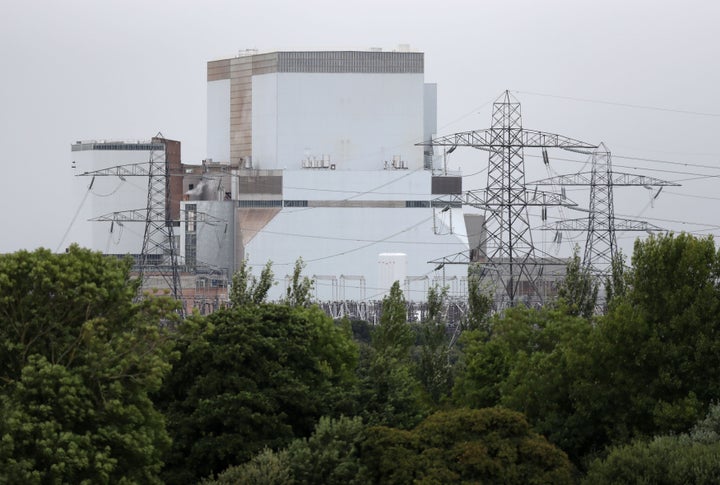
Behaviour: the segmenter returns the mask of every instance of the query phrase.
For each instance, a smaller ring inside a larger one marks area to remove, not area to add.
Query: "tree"
[[[409,351],[414,342],[414,336],[410,327],[407,321],[407,312],[405,299],[398,281],[395,281],[392,286],[388,295],[382,299],[382,310],[378,326],[374,329],[372,337],[372,346],[379,353],[389,354],[402,359],[407,359],[409,355]]]
[[[415,339],[413,332],[407,321],[405,300],[397,280],[392,286],[388,295],[383,299],[380,323],[373,329],[371,337],[371,347],[363,349],[358,372],[361,382],[361,401],[363,405],[361,412],[366,421],[372,424],[380,424],[403,427],[411,427],[421,419],[425,412],[425,407],[421,401],[421,387],[412,366],[410,351]]]
[[[259,485],[291,485],[296,483],[292,476],[289,454],[286,450],[275,452],[266,447],[262,452],[256,455],[249,461],[241,465],[232,466],[217,475],[217,479],[207,478],[201,481],[199,485],[234,485],[238,484]]]
[[[627,290],[627,284],[625,270],[625,258],[622,253],[618,253],[617,257],[612,261],[610,274],[606,279],[605,284],[606,300],[606,304],[608,308],[612,306],[616,297],[619,299],[626,296]]]
[[[319,421],[312,435],[306,439],[298,439],[292,442],[288,448],[289,460],[293,478],[297,483],[306,484],[347,485],[362,485],[369,482],[366,468],[361,461],[360,449],[365,437],[364,432],[365,428],[360,417],[351,418],[343,417],[336,419],[323,417]]]
[[[408,360],[401,360],[392,354],[380,353],[371,348],[366,350],[362,353],[358,372],[361,385],[361,394],[360,398],[361,406],[360,413],[366,422],[372,425],[384,425],[402,428],[410,428],[418,423],[425,415],[427,411],[427,406],[423,399],[421,386]]]
[[[452,387],[452,368],[450,360],[450,344],[447,334],[447,326],[443,316],[446,306],[447,288],[430,287],[428,293],[428,315],[426,320],[420,324],[420,344],[417,350],[417,373],[420,381],[430,402],[436,405],[450,394]]]
[[[170,445],[163,418],[147,395],[160,387],[163,376],[169,371],[172,340],[160,322],[174,320],[176,304],[167,298],[153,298],[133,304],[138,282],[130,279],[131,260],[119,260],[73,246],[64,254],[53,254],[46,250],[0,255],[0,483],[158,483],[162,452]]]
[[[465,331],[460,340],[463,351],[460,360],[454,391],[454,398],[458,404],[471,407],[490,407],[498,405],[501,401],[501,387],[509,376],[518,358],[538,350],[542,341],[542,333],[550,318],[536,310],[520,306],[507,309],[504,313],[494,315],[488,324],[489,334],[482,330]]]
[[[337,419],[322,417],[319,421],[310,437],[293,440],[288,447],[275,452],[267,448],[242,465],[234,466],[219,474],[217,480],[204,480],[202,485],[214,485],[243,483],[275,485],[297,483],[297,484],[358,485],[369,483],[367,471],[361,460],[360,448],[365,438],[365,428],[360,417],[348,418],[343,416]]]
[[[174,368],[157,399],[168,418],[168,428],[173,439],[173,451],[168,457],[164,478],[169,483],[189,483],[244,462],[266,447],[274,449],[288,444],[293,438],[308,436],[321,415],[335,416],[353,409],[358,398],[353,393],[357,360],[357,348],[347,330],[337,326],[318,307],[304,308],[265,304],[253,307],[246,306],[220,310],[207,317],[205,333],[182,348],[183,356]]]
[[[363,445],[363,459],[371,474],[372,483],[402,484],[409,483],[493,483],[516,484],[573,484],[573,467],[564,453],[533,432],[521,414],[500,408],[489,408],[480,410],[460,409],[437,412],[427,418],[411,431],[403,431],[385,427],[375,427],[367,430],[368,437]]]
[[[720,399],[720,292],[717,282],[720,276],[720,260],[712,237],[696,238],[687,234],[654,236],[636,243],[625,297],[616,297],[614,307],[598,326],[597,344],[598,363],[603,365],[606,374],[596,377],[606,396],[617,394],[618,402],[613,403],[614,408],[605,413],[611,438],[614,443],[626,442],[633,437],[684,432],[705,413],[711,402]]]
[[[573,256],[566,265],[566,274],[558,290],[558,297],[562,306],[570,315],[583,317],[589,319],[593,316],[597,302],[598,292],[598,285],[593,276],[589,273],[588,269],[581,265],[579,253],[579,249],[576,245]]]
[[[579,466],[598,454],[608,445],[623,445],[644,437],[685,432],[720,396],[720,340],[717,330],[720,325],[719,257],[711,238],[699,239],[685,234],[652,237],[636,243],[632,268],[623,279],[624,289],[615,295],[607,314],[594,320],[592,325],[559,309],[528,310],[514,309],[493,320],[492,333],[487,342],[479,335],[467,345],[463,371],[456,386],[456,397],[460,403],[475,406],[496,402],[524,413],[536,429],[565,450]]]
[[[529,318],[524,324],[534,332],[528,347],[515,353],[510,360],[509,372],[503,382],[499,384],[501,405],[523,413],[532,424],[535,430],[568,453],[573,460],[579,462],[581,457],[597,446],[602,446],[605,435],[596,417],[586,411],[601,401],[592,385],[596,373],[602,372],[595,364],[591,346],[595,330],[584,317],[569,315],[562,310],[545,308],[539,311],[527,311]]]
[[[488,324],[492,309],[493,302],[491,298],[486,294],[482,290],[477,276],[470,276],[468,279],[468,311],[466,316],[463,321],[462,326],[462,330],[478,330],[489,331]]]
[[[585,319],[569,315],[561,309],[548,307],[538,310],[516,306],[493,318],[491,337],[480,331],[465,332],[462,338],[464,352],[453,393],[456,404],[477,408],[500,405],[524,413],[537,431],[567,452],[576,461],[604,436],[597,424],[588,417],[585,407],[596,398],[588,373],[594,370],[589,351],[594,329]]]
[[[510,372],[513,356],[507,342],[500,339],[489,339],[484,332],[477,330],[463,332],[460,341],[463,350],[457,366],[456,377],[453,389],[453,401],[459,405],[474,408],[492,407],[498,405],[501,397],[500,388]]]
[[[268,261],[261,272],[259,280],[252,274],[252,270],[249,266],[248,260],[244,259],[241,263],[240,268],[235,273],[232,278],[232,285],[230,293],[230,301],[235,306],[250,305],[258,305],[265,302],[269,290],[273,284],[272,262]]]
[[[291,306],[300,307],[309,306],[312,301],[312,292],[314,285],[314,281],[306,276],[302,276],[302,270],[304,269],[305,265],[301,257],[295,263],[292,276],[286,292],[285,303]]]
[[[612,483],[618,484],[655,483],[683,485],[689,483],[704,485],[716,484],[720,475],[720,406],[713,405],[705,419],[696,424],[690,432],[685,434],[658,436],[651,440],[638,440],[630,444],[611,448],[605,458],[595,460],[591,465],[583,483],[588,485]]]

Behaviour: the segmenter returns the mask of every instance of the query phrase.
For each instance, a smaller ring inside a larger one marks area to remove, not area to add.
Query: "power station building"
[[[436,85],[424,82],[424,54],[403,49],[394,52],[370,51],[243,53],[237,57],[207,63],[207,120],[208,158],[200,169],[185,176],[179,251],[187,265],[198,264],[236,268],[245,257],[256,271],[270,260],[279,283],[271,291],[271,298],[281,298],[295,262],[300,256],[306,265],[304,273],[316,280],[316,297],[321,300],[378,299],[398,279],[410,300],[425,300],[428,285],[445,282],[456,295],[464,291],[467,267],[457,265],[438,272],[427,262],[444,255],[469,249],[461,207],[435,202],[444,195],[462,193],[461,175],[441,172],[438,157],[417,144],[431,139],[436,130]]]
[[[305,265],[303,274],[315,279],[315,297],[321,301],[381,299],[395,280],[400,281],[407,300],[424,301],[430,284],[448,285],[451,295],[462,296],[466,293],[467,266],[451,264],[440,270],[427,261],[469,249],[465,220],[460,203],[440,202],[462,193],[462,177],[441,169],[442,161],[430,148],[417,145],[431,139],[436,131],[436,85],[424,82],[424,55],[402,47],[397,52],[369,51],[241,53],[238,57],[207,62],[207,158],[197,165],[181,163],[180,143],[162,138],[136,142],[96,141],[74,143],[72,148],[74,179],[79,206],[76,222],[64,239],[64,247],[73,242],[110,254],[131,254],[138,258],[143,245],[143,224],[134,224],[122,214],[147,207],[148,181],[139,167],[160,156],[166,162],[168,181],[164,190],[166,225],[173,225],[186,308],[198,305],[189,301],[205,287],[224,287],[245,258],[256,273],[270,260],[278,283],[271,289],[270,299],[281,299],[296,261],[301,257]],[[469,216],[468,225],[479,226]]]
[[[153,138],[148,140],[136,141],[106,140],[78,141],[71,145],[72,167],[72,191],[78,207],[74,221],[60,246],[74,243],[111,255],[121,256],[129,254],[139,258],[143,243],[144,226],[133,223],[127,215],[130,211],[146,209],[148,201],[147,164],[152,157],[157,163],[168,166],[169,171],[177,175],[181,174],[181,143],[177,141],[160,138]],[[165,193],[167,220],[179,220],[180,202],[182,198],[182,178],[170,177],[170,190]]]

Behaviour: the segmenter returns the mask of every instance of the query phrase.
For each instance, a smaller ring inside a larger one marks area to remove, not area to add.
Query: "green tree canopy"
[[[339,327],[316,307],[304,308],[265,304],[257,306],[234,307],[218,311],[208,316],[205,334],[188,344],[158,398],[159,405],[166,411],[170,432],[174,441],[164,478],[170,483],[188,483],[246,461],[265,447],[276,448],[287,444],[295,437],[309,436],[319,416],[338,414],[354,408],[356,397],[353,393],[357,355],[357,348],[346,329]]]
[[[419,324],[419,342],[415,354],[417,374],[419,380],[430,403],[437,405],[449,396],[452,388],[453,370],[451,359],[450,339],[447,333],[447,324],[444,317],[447,306],[447,288],[440,288],[436,286],[428,288],[428,314],[426,320]]]
[[[363,461],[371,474],[372,483],[396,484],[419,483],[493,483],[516,484],[573,484],[572,466],[564,453],[533,432],[521,414],[500,408],[488,408],[479,410],[461,409],[438,412],[428,417],[413,430],[406,431],[385,427],[369,427],[363,449]]]
[[[581,263],[579,253],[579,248],[576,246],[573,256],[568,263],[566,267],[566,274],[561,283],[558,290],[558,297],[561,307],[571,315],[578,316],[589,319],[594,315],[597,302],[599,285],[593,276]]]
[[[306,307],[310,305],[312,301],[312,292],[315,282],[306,276],[301,275],[305,264],[300,256],[295,263],[290,281],[286,291],[285,303],[291,306],[298,307]]]
[[[424,415],[426,411],[422,399],[422,389],[411,360],[410,352],[415,340],[415,334],[407,321],[406,304],[398,281],[392,285],[388,296],[383,299],[380,321],[372,330],[370,347],[363,348],[358,371],[361,382],[361,399],[362,405],[361,414],[367,423],[409,427],[414,426]]]
[[[289,447],[275,452],[267,448],[242,465],[233,466],[221,473],[216,480],[205,480],[202,485],[213,485],[245,483],[275,485],[289,484],[360,485],[370,483],[367,471],[361,461],[360,449],[365,437],[365,428],[360,417],[348,418],[343,416],[337,419],[322,417],[309,438],[301,438],[293,440]]]
[[[414,336],[411,328],[407,321],[407,313],[406,302],[398,281],[395,281],[392,286],[388,295],[383,298],[381,315],[379,323],[373,331],[372,340],[373,348],[380,353],[390,354],[401,359],[405,359],[409,357],[409,351],[414,342]]]
[[[158,483],[162,452],[170,445],[162,415],[155,409],[147,394],[159,388],[162,378],[170,369],[171,340],[160,324],[174,318],[175,303],[166,298],[155,298],[133,305],[138,283],[130,279],[131,262],[117,260],[73,246],[65,254],[53,254],[46,250],[0,255],[0,483]]]
[[[683,485],[687,484],[708,485],[717,484],[720,473],[720,405],[712,405],[706,418],[696,424],[688,434],[658,436],[650,440],[637,440],[630,444],[617,446],[610,449],[606,457],[593,461],[582,484],[625,484],[652,483],[672,485]]]
[[[631,270],[622,278],[607,314],[590,321],[569,315],[562,306],[537,310],[514,308],[492,319],[489,334],[469,331],[463,338],[463,364],[453,393],[458,403],[475,407],[499,404],[524,413],[535,429],[563,448],[580,467],[588,457],[597,456],[608,445],[630,443],[633,439],[686,431],[720,396],[720,289],[718,285],[720,262],[712,239],[683,235],[652,236],[636,243]]]
[[[235,306],[249,305],[247,304],[257,305],[265,302],[269,290],[273,284],[272,262],[268,261],[262,270],[259,279],[254,276],[246,258],[241,262],[240,267],[235,273],[232,278],[232,284],[230,294],[230,302]]]
[[[615,443],[634,437],[685,431],[705,413],[710,403],[720,398],[720,286],[720,260],[712,237],[697,238],[687,234],[650,237],[636,243],[625,296],[616,298],[616,305],[598,325],[595,354],[598,367],[604,370],[594,377],[604,396],[617,399],[605,414],[609,432]]]
[[[493,308],[493,303],[491,298],[481,289],[480,285],[479,278],[469,272],[468,285],[468,310],[466,315],[462,322],[462,326],[463,330],[483,330],[487,332],[489,329],[488,324]]]

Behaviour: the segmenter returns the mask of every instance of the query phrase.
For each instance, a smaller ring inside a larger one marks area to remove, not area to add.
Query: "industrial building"
[[[194,296],[204,288],[222,288],[227,295],[227,282],[245,258],[257,272],[270,260],[278,283],[271,290],[270,299],[281,299],[296,259],[304,259],[304,274],[315,279],[316,298],[321,301],[381,299],[395,280],[400,281],[409,300],[424,301],[430,284],[448,285],[453,296],[465,295],[467,267],[449,267],[439,271],[427,261],[469,248],[461,205],[441,202],[444,196],[462,193],[462,175],[441,170],[441,157],[418,144],[431,139],[436,130],[436,85],[424,82],[424,55],[402,46],[396,51],[280,52],[269,53],[243,52],[234,58],[212,61],[207,64],[207,158],[199,164],[181,163],[180,143],[160,137],[138,142],[97,141],[72,144],[74,191],[80,199],[77,220],[62,244],[77,243],[109,254],[141,256],[144,229],[135,211],[148,207],[148,159],[166,163],[165,220],[157,223],[174,229],[166,245],[176,250],[186,308],[207,306],[207,298]]]
[[[78,141],[71,145],[72,165],[72,185],[78,206],[71,224],[57,250],[74,243],[116,257],[131,256],[135,263],[135,271],[143,275],[143,291],[165,290],[173,288],[173,273],[177,275],[175,283],[182,290],[176,296],[183,301],[186,313],[195,308],[206,314],[227,302],[230,267],[212,268],[195,264],[188,268],[176,254],[168,254],[168,248],[178,248],[180,238],[173,230],[182,218],[180,208],[185,172],[192,173],[197,167],[185,167],[181,162],[181,142],[158,136],[148,140],[131,141],[113,140]]]
[[[334,317],[353,306],[361,316],[399,280],[409,302],[423,302],[431,285],[445,286],[454,302],[466,301],[468,270],[500,309],[518,304],[539,305],[555,296],[567,262],[534,247],[528,209],[536,208],[545,222],[548,208],[577,205],[561,192],[538,190],[537,185],[591,185],[588,218],[557,221],[555,229],[558,245],[563,231],[587,231],[583,268],[594,274],[605,273],[616,255],[612,185],[671,186],[670,182],[612,171],[607,147],[522,126],[520,102],[506,90],[494,103],[490,128],[437,136],[437,86],[424,81],[424,55],[401,45],[396,51],[242,52],[235,57],[207,63],[207,157],[199,164],[181,163],[180,142],[157,136],[148,141],[128,142],[105,141],[77,142],[72,147],[74,181],[79,207],[74,217],[84,222],[71,226],[62,243],[75,242],[112,255],[133,254],[147,287],[165,286],[189,308],[211,311],[227,301],[228,283],[244,260],[257,272],[270,261],[277,281],[270,291],[270,300],[282,299],[297,260],[303,259],[305,275],[315,280],[315,297]],[[567,150],[591,155],[593,170],[588,174],[574,174],[536,181],[533,192],[526,188],[523,150],[540,149],[545,165],[552,159],[547,150]],[[461,146],[489,152],[487,187],[464,191],[462,174],[448,172],[443,157]],[[648,230],[647,222],[621,220],[620,230]],[[478,209],[483,213],[464,213],[463,207]]]
[[[443,172],[431,149],[415,145],[431,138],[436,130],[436,86],[424,81],[424,55],[404,48],[398,51],[282,52],[266,53],[244,52],[236,57],[207,63],[208,158],[195,178],[185,177],[180,252],[186,263],[235,268],[245,257],[256,270],[271,260],[278,282],[271,292],[273,298],[281,297],[295,261],[301,256],[306,265],[305,274],[315,279],[318,300],[356,300],[381,298],[395,279],[401,281],[408,299],[425,300],[428,284],[447,284],[455,294],[464,293],[467,267],[455,267],[439,273],[427,262],[444,254],[468,249],[462,208],[434,202],[445,194],[459,194],[462,190],[462,176]],[[198,221],[196,212],[208,215],[204,222]]]
[[[132,255],[138,259],[142,248],[144,227],[123,222],[125,218],[112,216],[134,210],[145,210],[148,202],[147,164],[152,156],[161,164],[167,164],[169,171],[175,174],[181,174],[181,145],[179,141],[156,138],[137,141],[104,140],[78,141],[71,145],[72,167],[72,192],[79,203],[75,218],[77,222],[71,225],[60,246],[66,246],[73,243],[112,255]],[[179,220],[180,202],[182,198],[182,178],[172,177],[170,181],[171,186],[166,195],[167,220]]]

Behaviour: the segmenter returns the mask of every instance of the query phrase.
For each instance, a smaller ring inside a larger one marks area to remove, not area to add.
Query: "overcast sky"
[[[79,139],[147,139],[157,133],[182,142],[183,162],[198,162],[206,156],[206,61],[234,56],[240,50],[345,50],[378,47],[391,50],[404,43],[425,54],[425,81],[438,83],[438,132],[444,134],[489,127],[491,102],[507,88],[522,102],[524,126],[593,142],[604,141],[613,153],[615,170],[683,181],[683,186],[664,190],[650,206],[650,192],[642,188],[616,188],[616,211],[619,216],[642,217],[668,229],[720,234],[720,149],[716,143],[720,129],[720,1],[656,1],[404,1],[380,0],[286,1],[195,1],[5,0],[0,3],[0,130],[5,208],[0,213],[0,252],[41,246],[56,249],[76,209],[66,183],[72,174],[70,144]],[[487,166],[486,153],[457,151],[452,162],[468,174]],[[584,167],[582,156],[557,153],[551,164],[552,173],[573,173]],[[528,180],[548,176],[540,159],[527,156]],[[636,234],[617,234],[626,251]],[[484,178],[466,184],[484,185]]]

